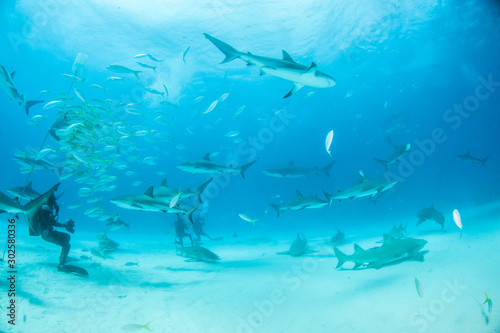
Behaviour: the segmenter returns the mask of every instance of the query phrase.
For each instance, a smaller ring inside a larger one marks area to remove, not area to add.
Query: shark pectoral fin
[[[13,79],[16,72],[14,71],[13,70],[10,74],[11,79]]]
[[[294,83],[294,87],[282,98],[287,98],[291,96],[291,95],[295,93],[304,87],[304,85],[299,83]]]

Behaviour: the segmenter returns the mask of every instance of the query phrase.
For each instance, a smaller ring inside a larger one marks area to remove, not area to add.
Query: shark
[[[295,166],[294,161],[290,161],[287,165],[278,167],[270,168],[266,170],[263,170],[263,173],[269,176],[283,178],[301,178],[309,176],[312,174],[318,174],[323,173],[330,177],[329,172],[333,165],[335,161],[332,162],[320,169],[315,167],[316,168],[307,168],[299,167]]]
[[[469,149],[466,154],[458,155],[455,157],[462,162],[468,162],[477,163],[481,163],[484,168],[486,162],[489,158],[491,156],[488,156],[484,158],[478,158],[471,155]]]
[[[279,218],[280,213],[288,210],[293,211],[298,211],[304,209],[309,209],[320,208],[326,206],[328,202],[315,197],[309,196],[303,196],[297,189],[296,194],[297,194],[296,198],[280,206],[270,203],[269,205],[273,207],[277,211],[277,215]]]
[[[23,108],[27,115],[29,114],[29,108],[37,104],[45,102],[42,100],[33,100],[29,101],[24,99],[24,97],[20,94],[13,81],[13,79],[15,72],[9,74],[4,67],[0,64],[0,86],[7,94],[11,100],[16,100]]]
[[[237,168],[230,166],[221,165],[211,161],[209,152],[201,160],[184,162],[177,166],[181,170],[195,174],[206,173],[222,173],[226,172],[229,173],[234,172],[238,172],[244,180],[245,178],[244,172],[252,165],[257,161],[250,162],[244,165],[239,168]]]
[[[385,166],[387,171],[389,170],[390,165],[394,164],[396,162],[401,159],[404,154],[409,151],[410,147],[409,143],[401,146],[395,145],[393,143],[394,151],[391,157],[390,156],[388,160],[383,160],[375,158],[373,159],[376,161],[384,165]]]
[[[35,216],[39,210],[48,200],[54,193],[59,187],[60,183],[56,183],[51,189],[24,205],[21,205],[17,199],[13,199],[4,194],[5,193],[0,192],[0,213],[9,213],[17,215],[17,214],[22,213],[25,217],[30,229],[37,234],[39,228],[34,220]]]
[[[324,193],[328,200],[330,205],[334,200],[353,199],[368,196],[374,197],[376,195],[392,188],[398,181],[393,180],[381,179],[370,179],[366,177],[362,171],[359,171],[362,179],[360,183],[353,186],[349,188],[334,195],[329,194],[324,191]]]
[[[214,262],[221,260],[219,256],[211,251],[201,246],[194,239],[192,246],[184,246],[177,242],[175,243],[176,247],[176,254],[183,257],[191,259],[195,261]]]
[[[24,199],[31,200],[35,199],[41,195],[41,194],[36,191],[32,189],[32,183],[31,181],[25,186],[27,187],[15,187],[7,189],[7,192],[15,197],[21,198]]]
[[[419,251],[427,244],[426,240],[411,238],[405,238],[397,239],[387,234],[383,234],[383,245],[365,250],[358,245],[354,243],[354,253],[351,255],[347,255],[339,250],[337,247],[334,247],[334,251],[338,261],[336,268],[340,268],[345,262],[349,261],[354,263],[354,269],[356,269],[363,265],[369,268],[374,268],[378,269],[382,267],[398,263],[409,260],[423,261],[423,255],[428,251]]]
[[[150,187],[142,194],[126,195],[110,199],[110,202],[122,208],[134,210],[149,211],[161,212],[174,213],[181,213],[187,216],[191,223],[193,223],[192,214],[197,210],[198,206],[187,209],[183,209],[177,204],[171,208],[169,202],[154,197],[154,188]]]
[[[310,250],[307,245],[307,240],[303,234],[302,233],[298,233],[296,238],[291,245],[289,250],[284,252],[278,252],[277,254],[283,255],[300,256],[307,253],[312,253],[317,251]]]
[[[417,224],[416,225],[418,226],[427,220],[434,220],[437,224],[441,225],[441,229],[445,228],[444,227],[445,218],[443,214],[435,209],[434,205],[431,206],[431,207],[420,210],[416,215],[418,218]]]
[[[175,197],[179,194],[179,200],[193,196],[197,196],[196,197],[200,203],[201,201],[201,195],[205,189],[210,183],[214,179],[211,178],[193,191],[188,190],[184,190],[168,187],[166,180],[164,178],[159,187],[154,188],[153,192],[153,196],[156,198],[168,201],[169,202]]]
[[[335,86],[336,82],[333,77],[318,70],[316,63],[312,62],[310,66],[306,66],[295,62],[289,54],[284,50],[282,50],[283,59],[279,59],[255,55],[249,52],[245,53],[237,50],[228,44],[204,32],[204,36],[211,42],[225,55],[225,59],[220,63],[223,64],[238,58],[246,62],[250,66],[255,66],[260,69],[261,75],[267,74],[281,78],[293,82],[294,86],[283,98],[287,98],[301,89],[305,86],[320,88],[326,88]]]
[[[331,238],[330,243],[331,244],[334,246],[340,245],[345,243],[346,242],[345,237],[345,233],[338,229],[336,229],[337,233]]]

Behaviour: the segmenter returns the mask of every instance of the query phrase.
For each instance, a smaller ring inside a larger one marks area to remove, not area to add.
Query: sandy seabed
[[[72,237],[71,263],[86,268],[91,276],[83,277],[56,271],[59,248],[38,238],[28,236],[24,225],[20,223],[17,229],[16,326],[11,326],[5,313],[0,324],[0,332],[124,332],[126,325],[150,323],[149,327],[152,332],[234,332],[238,333],[261,332],[364,332],[500,332],[499,305],[495,302],[500,299],[500,218],[486,220],[477,216],[465,226],[462,240],[458,229],[449,222],[444,232],[410,228],[408,236],[427,240],[425,262],[406,262],[377,270],[373,269],[348,270],[350,264],[345,264],[346,269],[336,270],[337,260],[324,234],[308,235],[310,248],[317,251],[297,258],[275,253],[287,250],[292,240],[285,241],[275,237],[239,241],[226,234],[224,241],[206,241],[202,244],[223,258],[219,263],[191,262],[176,255],[172,236],[154,235],[147,239],[129,234],[118,234],[109,236],[120,243],[121,250],[111,254],[114,259],[103,260],[83,251],[98,245],[93,233],[77,232]],[[351,255],[354,241],[365,249],[376,246],[381,238],[375,234],[350,236],[347,243],[338,248]],[[6,277],[1,279],[2,291],[0,304],[6,313],[8,301]],[[423,287],[423,298],[417,294],[412,268]],[[484,292],[494,301],[491,313],[487,309]],[[8,270],[6,263],[0,263],[5,277]],[[126,266],[126,262],[137,262],[139,266]],[[82,255],[92,256],[92,260],[79,259]],[[148,332],[143,327],[131,331]],[[1,222],[0,226],[6,230],[6,222]]]

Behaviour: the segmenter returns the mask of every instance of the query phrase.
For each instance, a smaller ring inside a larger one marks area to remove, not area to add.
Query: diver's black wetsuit
[[[200,241],[202,235],[205,236],[211,240],[214,240],[209,235],[205,233],[203,229],[203,225],[205,224],[203,219],[196,219],[198,220],[194,220],[193,223],[192,228],[193,226],[193,231],[195,234],[198,241]]]
[[[190,240],[192,245],[193,243],[192,237],[190,234],[185,232],[187,228],[186,227],[183,221],[181,216],[177,213],[177,219],[174,225],[175,232],[176,238],[175,242],[180,245],[183,246],[183,238],[187,236]]]
[[[58,245],[62,247],[59,262],[58,269],[64,266],[66,259],[70,250],[70,235],[66,233],[60,232],[54,229],[54,227],[64,227],[68,231],[72,233],[74,232],[74,222],[70,220],[64,224],[57,222],[58,218],[59,207],[54,196],[51,196],[48,201],[37,213],[34,218],[35,223],[38,227],[37,230],[30,230],[30,235],[41,235],[42,239],[48,242]]]

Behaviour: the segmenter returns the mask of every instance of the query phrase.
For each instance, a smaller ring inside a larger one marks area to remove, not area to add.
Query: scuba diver
[[[201,241],[201,236],[206,236],[208,239],[213,240],[222,240],[222,237],[213,238],[204,232],[203,227],[205,224],[204,219],[200,218],[199,218],[195,220],[194,219],[192,226],[194,234],[195,234],[198,241]]]
[[[193,240],[191,235],[190,233],[186,233],[187,228],[180,214],[175,214],[177,215],[177,219],[174,224],[175,236],[175,243],[179,245],[183,246],[183,238],[186,237],[190,239],[191,243],[192,244],[193,244]]]
[[[41,238],[45,241],[61,246],[61,253],[59,259],[59,264],[57,267],[59,271],[74,272],[85,275],[89,274],[82,268],[71,265],[65,265],[66,260],[71,247],[70,244],[70,236],[68,233],[60,232],[54,229],[55,227],[64,228],[70,233],[74,233],[75,222],[69,218],[65,223],[59,223],[58,220],[59,207],[53,194],[48,200],[46,204],[41,207],[34,217],[34,222],[37,227],[36,230],[29,229],[30,236],[36,236],[41,235]]]

